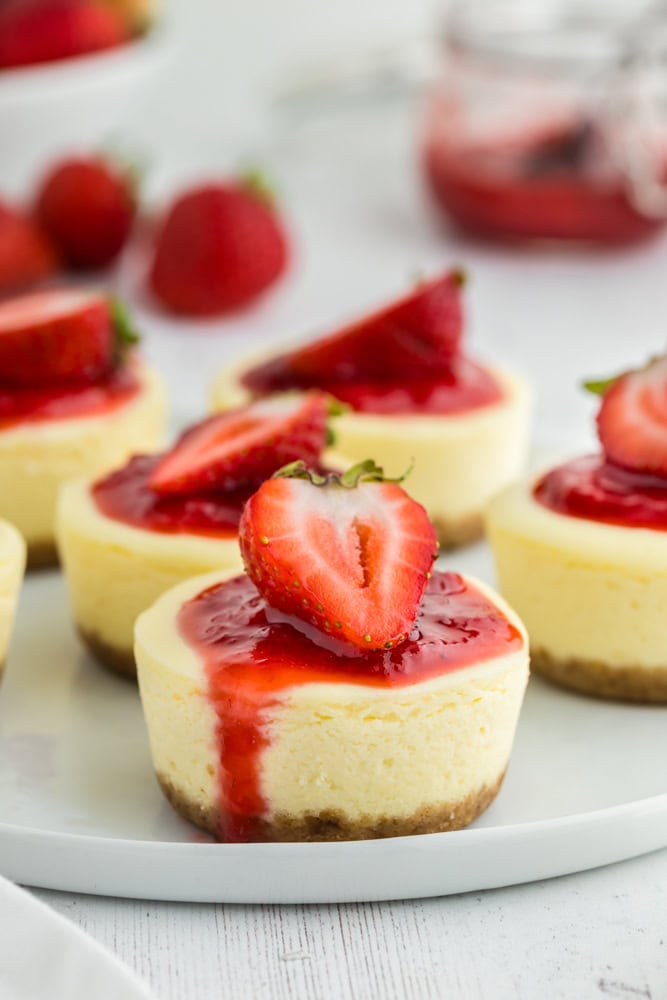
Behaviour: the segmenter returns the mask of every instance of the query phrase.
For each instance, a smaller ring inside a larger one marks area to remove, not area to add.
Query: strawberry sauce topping
[[[368,379],[361,377],[333,380],[295,375],[284,357],[279,357],[245,372],[241,383],[254,394],[261,396],[290,389],[308,389],[316,387],[330,394],[357,412],[377,414],[449,414],[460,413],[499,402],[503,396],[502,388],[491,372],[463,355],[458,355],[447,367],[427,374],[379,379]]]
[[[186,533],[223,538],[235,538],[244,503],[256,486],[218,494],[160,495],[148,485],[153,472],[162,456],[148,456],[140,455],[133,458],[122,468],[96,483],[92,489],[92,497],[97,507],[105,516],[145,530],[172,534]]]
[[[579,458],[553,469],[540,479],[534,488],[534,496],[541,504],[558,513],[609,524],[667,531],[667,478],[625,469],[607,460],[601,455],[592,455]]]
[[[246,372],[241,383],[254,394],[261,396],[282,390],[320,388],[358,412],[381,414],[453,414],[495,403],[502,399],[502,389],[489,371],[472,361],[463,353],[464,315],[462,292],[466,277],[459,270],[451,270],[428,281],[420,282],[406,295],[326,336],[273,359]]]
[[[218,716],[218,746],[221,781],[220,789],[221,839],[234,842],[261,839],[260,820],[269,807],[262,794],[260,757],[271,741],[271,715],[293,686],[308,683],[348,683],[381,688],[407,686],[519,650],[523,641],[519,632],[479,590],[455,573],[435,571],[429,581],[415,625],[407,640],[391,650],[362,651],[351,644],[334,643],[319,633],[315,642],[289,621],[279,620],[247,576],[240,576],[210,588],[183,605],[177,620],[182,639],[198,654],[205,665],[210,698]]]
[[[76,385],[70,384],[22,388],[0,385],[0,429],[6,429],[16,425],[106,415],[128,403],[138,394],[141,388],[141,382],[132,366],[123,366],[113,370],[109,375],[92,383]]]

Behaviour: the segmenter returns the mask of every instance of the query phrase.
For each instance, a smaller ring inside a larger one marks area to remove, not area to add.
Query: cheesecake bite
[[[12,525],[4,521],[0,521],[0,677],[2,676],[11,636],[18,595],[24,571],[26,558],[26,548],[24,540]]]
[[[499,368],[485,366],[469,358],[463,343],[462,274],[451,272],[419,285],[408,296],[315,342],[279,355],[242,360],[220,372],[214,384],[213,403],[220,410],[250,399],[290,388],[303,391],[316,386],[337,398],[347,408],[334,421],[337,453],[348,461],[358,462],[371,453],[390,475],[399,475],[414,461],[407,489],[428,511],[443,547],[450,548],[476,540],[482,533],[482,510],[488,501],[517,475],[525,459],[529,419],[529,391],[519,376]]]
[[[65,483],[60,494],[57,517],[57,537],[76,628],[97,660],[115,671],[134,677],[133,630],[135,618],[168,588],[189,577],[216,569],[241,567],[237,530],[244,504],[260,483],[285,463],[300,458],[316,463],[326,443],[330,400],[321,392],[277,397],[211,417],[189,428],[170,451],[156,455],[136,455],[120,468],[101,478],[89,477]]]
[[[104,471],[124,461],[131,453],[156,449],[162,441],[165,422],[165,399],[161,379],[142,362],[134,347],[137,337],[122,307],[101,293],[71,289],[55,289],[0,302],[0,516],[15,524],[27,542],[29,567],[53,565],[57,560],[54,536],[55,506],[59,485],[71,477]]]
[[[528,673],[528,651],[524,629],[514,613],[485,586],[460,574],[432,569],[437,539],[425,511],[395,482],[386,482],[372,462],[341,475],[314,475],[297,462],[266,481],[245,505],[239,537],[247,573],[227,571],[189,580],[163,595],[136,623],[135,644],[140,689],[156,774],[165,794],[179,813],[221,840],[230,842],[350,840],[454,830],[469,824],[492,802],[501,784],[509,758]]]
[[[665,613],[667,606],[667,358],[661,358],[642,369],[593,386],[602,396],[598,419],[601,452],[574,459],[513,486],[499,496],[488,509],[487,529],[497,565],[501,591],[522,617],[531,639],[531,663],[536,671],[562,685],[603,697],[650,702],[667,702],[667,633]]]

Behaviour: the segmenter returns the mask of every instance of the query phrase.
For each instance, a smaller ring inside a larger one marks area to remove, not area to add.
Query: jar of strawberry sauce
[[[630,244],[653,234],[666,224],[667,206],[667,3],[629,0],[460,0],[450,7],[444,33],[444,57],[441,73],[428,98],[422,152],[424,173],[437,204],[460,227],[483,237],[508,240],[586,241],[601,244]]]

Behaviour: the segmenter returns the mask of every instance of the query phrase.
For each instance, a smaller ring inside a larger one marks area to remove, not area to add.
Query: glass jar
[[[667,205],[667,4],[611,0],[462,0],[450,8],[445,30],[445,56],[441,74],[429,97],[422,153],[425,176],[439,206],[460,227],[482,236],[499,239],[590,241],[602,244],[628,244],[653,234],[665,224]]]

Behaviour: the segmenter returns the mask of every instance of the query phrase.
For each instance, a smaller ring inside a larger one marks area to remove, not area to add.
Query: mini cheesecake
[[[577,458],[509,488],[494,500],[487,511],[487,531],[496,562],[501,592],[523,618],[531,640],[531,663],[536,671],[562,685],[597,696],[635,701],[667,703],[667,440],[661,445],[667,423],[667,363],[663,360],[658,380],[650,370],[625,375],[605,389],[598,422],[604,453]],[[654,465],[656,445],[664,447],[664,474]]]
[[[157,777],[170,801],[180,813],[221,840],[348,840],[453,830],[469,824],[494,800],[506,770],[528,673],[526,634],[516,616],[483,585],[456,574],[432,570],[437,538],[424,508],[369,460],[344,472],[322,475],[298,462],[265,481],[246,503],[238,530],[246,574],[218,573],[189,581],[167,593],[136,621],[135,646],[141,694]]]
[[[333,421],[336,455],[345,462],[359,462],[371,454],[390,476],[399,476],[413,468],[405,487],[427,510],[444,549],[475,541],[483,531],[482,511],[490,499],[517,476],[524,463],[527,450],[531,393],[522,378],[498,367],[484,367],[462,354],[459,308],[456,304],[459,283],[451,274],[420,287],[417,292],[384,311],[302,349],[241,359],[220,372],[214,383],[212,400],[214,409],[225,409],[280,389],[319,387],[341,401],[346,409]],[[419,344],[418,360],[411,362],[412,344]]]
[[[24,572],[26,556],[26,548],[24,540],[15,528],[6,522],[0,521],[0,675],[2,674],[9,645],[19,591]]]
[[[136,677],[133,649],[133,630],[136,617],[163,592],[183,580],[216,569],[242,567],[238,541],[238,525],[245,502],[260,482],[283,464],[303,456],[314,459],[325,444],[329,400],[317,393],[305,397],[277,398],[203,421],[186,431],[171,451],[158,455],[133,457],[126,465],[102,478],[89,477],[65,483],[60,492],[57,516],[58,544],[77,632],[98,661],[118,673]]]
[[[27,541],[29,567],[52,565],[57,559],[54,537],[55,508],[59,485],[72,477],[102,472],[124,461],[131,453],[156,449],[162,442],[166,416],[165,395],[161,379],[130,350],[121,361],[112,338],[116,336],[109,302],[97,293],[58,290],[0,304],[0,515],[16,525]],[[102,337],[106,338],[86,367],[85,355]],[[103,349],[110,352],[106,362],[102,354]],[[75,369],[81,360],[81,373]]]
[[[469,824],[494,800],[506,771],[528,674],[528,647],[523,627],[514,613],[484,585],[456,574],[434,571],[412,634],[403,645],[350,658],[311,640],[289,622],[277,620],[248,577],[227,571],[189,581],[168,592],[137,619],[136,656],[141,694],[156,773],[165,794],[179,813],[221,840],[321,841],[361,839],[455,830]]]

